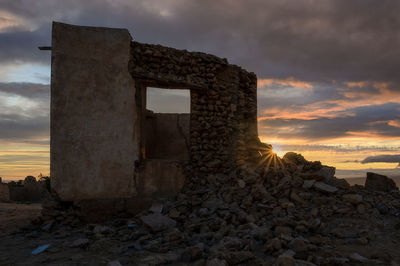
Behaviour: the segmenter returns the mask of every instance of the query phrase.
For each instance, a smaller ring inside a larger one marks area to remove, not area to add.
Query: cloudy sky
[[[341,169],[393,168],[399,164],[400,146],[400,41],[400,2],[388,0],[228,0],[90,0],[0,0],[0,175],[8,179],[14,179],[30,174],[49,173],[49,105],[50,51],[38,51],[37,46],[51,46],[51,21],[83,25],[127,28],[136,41],[161,44],[178,48],[215,54],[256,73],[258,77],[259,133],[262,140],[273,144],[278,154],[291,150],[301,152],[307,159],[318,160]],[[185,95],[163,96],[172,100],[185,101]]]

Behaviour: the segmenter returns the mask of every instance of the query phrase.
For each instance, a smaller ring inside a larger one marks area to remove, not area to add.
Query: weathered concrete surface
[[[182,188],[184,184],[185,180],[185,176],[183,170],[182,162],[178,161],[168,160],[162,160],[158,159],[154,160],[148,159],[144,161],[142,166],[140,170],[140,175],[138,176],[137,185],[138,192],[140,197],[149,197],[153,196],[158,197],[167,197],[176,195]]]
[[[7,184],[1,183],[0,184],[0,202],[8,202],[10,199],[10,195],[9,186]]]
[[[187,160],[189,159],[190,131],[190,114],[178,114],[156,113],[148,112],[145,125],[146,127],[145,141],[146,153],[146,158],[153,159]]]
[[[136,192],[134,182],[134,163],[138,158],[138,134],[134,84],[128,69],[128,63],[130,59],[130,49],[131,37],[128,31],[124,29],[116,29],[74,26],[53,22],[52,43],[51,111],[51,165],[52,187],[62,200],[67,201],[96,198],[133,197]]]

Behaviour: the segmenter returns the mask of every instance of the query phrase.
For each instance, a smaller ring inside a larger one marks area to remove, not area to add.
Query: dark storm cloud
[[[398,48],[400,41],[399,31],[400,25],[400,2],[387,0],[361,0],[351,1],[343,0],[315,1],[311,0],[287,1],[274,0],[220,1],[176,1],[56,1],[43,0],[34,2],[25,0],[9,0],[0,2],[0,8],[29,20],[39,28],[32,32],[11,32],[0,35],[2,45],[0,58],[43,61],[44,56],[27,52],[29,48],[50,41],[50,20],[58,20],[78,24],[120,27],[127,27],[136,40],[164,44],[191,50],[199,50],[213,53],[228,58],[233,62],[244,66],[255,72],[261,77],[285,78],[291,76],[304,80],[372,80],[399,81],[398,75],[400,52]]]
[[[0,33],[0,61],[4,64],[22,62],[50,64],[50,52],[37,50],[37,46],[51,45],[51,21],[55,20],[72,24],[128,28],[135,41],[157,43],[182,49],[195,50],[216,54],[255,72],[259,78],[284,79],[292,77],[296,80],[312,82],[312,89],[306,88],[299,92],[299,88],[275,84],[271,84],[259,89],[259,112],[269,112],[268,108],[287,109],[295,114],[318,102],[324,108],[334,108],[340,106],[340,101],[370,100],[376,105],[359,108],[346,107],[334,112],[334,117],[322,117],[314,119],[284,118],[268,119],[260,122],[260,134],[311,139],[324,139],[347,136],[349,131],[358,132],[373,132],[387,137],[400,136],[399,128],[389,125],[386,121],[399,119],[399,105],[382,104],[382,90],[374,86],[374,81],[385,81],[389,92],[400,92],[400,77],[397,72],[400,67],[400,33],[400,2],[387,0],[304,0],[292,1],[270,0],[222,1],[208,0],[199,1],[191,0],[130,1],[116,0],[81,1],[75,0],[56,1],[50,0],[2,0],[0,4],[0,11],[8,12],[20,20],[20,25]],[[24,84],[0,84],[0,91],[41,101],[49,99],[44,85],[31,86]],[[28,121],[22,116],[12,122],[12,130],[20,130],[21,141],[24,136],[41,135],[45,127],[35,125],[35,119],[43,126],[47,117],[41,115]],[[9,138],[14,134],[8,128],[11,122],[0,117],[0,138]],[[370,81],[360,86],[348,86],[346,82],[362,81]],[[385,101],[389,102],[399,96],[388,94]],[[377,124],[370,124],[377,121],[384,121]],[[19,114],[16,109],[12,114]]]
[[[38,84],[32,83],[21,83],[17,82],[11,83],[1,83],[0,81],[0,92],[3,92],[12,95],[17,95],[22,96],[28,98],[38,98],[42,100],[50,97],[50,90],[49,85]]]
[[[49,139],[49,116],[42,116],[26,117],[21,115],[15,114],[0,114],[0,141],[12,142],[37,143],[38,140],[41,143],[43,143],[43,139]]]
[[[48,144],[49,134],[49,100],[50,96],[49,85],[36,84],[32,83],[0,83],[0,142],[14,142],[44,145]]]
[[[46,45],[50,43],[49,34],[51,30],[49,25],[32,32],[26,31],[18,31],[14,32],[0,33],[0,60],[2,64],[9,63],[33,63],[50,64],[50,53],[41,51],[37,48],[40,46]]]
[[[311,140],[319,140],[350,136],[353,133],[368,133],[375,134],[379,137],[396,137],[400,136],[400,127],[390,125],[388,121],[400,119],[399,111],[400,104],[388,103],[388,104],[360,107],[347,110],[353,115],[330,118],[325,117],[307,120],[303,119],[285,119],[281,118],[261,120],[259,132],[261,135],[276,136],[284,138],[303,138]]]
[[[362,164],[371,163],[383,162],[386,163],[399,163],[400,166],[400,155],[379,155],[377,156],[370,156],[361,161]]]

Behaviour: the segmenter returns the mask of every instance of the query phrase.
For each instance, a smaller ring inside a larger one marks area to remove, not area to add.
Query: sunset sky
[[[400,159],[400,1],[370,0],[292,0],[242,0],[157,0],[95,0],[91,1],[75,0],[0,0],[0,176],[4,179],[18,179],[28,175],[49,174],[49,159],[50,51],[39,51],[37,46],[51,46],[51,21],[57,21],[80,25],[127,28],[135,41],[160,44],[177,48],[215,54],[256,73],[258,77],[258,106],[259,134],[262,141],[273,144],[275,151],[281,156],[287,151],[298,151],[310,160],[317,160],[342,170],[379,169],[395,169]],[[188,94],[184,92],[155,91],[149,92],[154,101],[148,104],[167,110],[182,103],[187,110]]]

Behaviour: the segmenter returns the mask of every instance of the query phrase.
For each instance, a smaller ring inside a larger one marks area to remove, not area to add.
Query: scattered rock
[[[53,245],[49,244],[44,244],[46,245],[42,245],[38,247],[31,252],[32,255],[37,255],[45,251]]]
[[[296,238],[293,242],[293,249],[296,253],[298,252],[302,252],[307,250],[307,245],[304,241],[303,239]]]
[[[312,187],[315,183],[316,181],[312,179],[308,180],[304,180],[304,182],[302,186],[304,189],[308,189],[312,188]]]
[[[351,261],[356,262],[364,263],[368,262],[368,258],[366,258],[362,256],[357,253],[353,253],[352,255],[351,253],[350,259]]]
[[[176,222],[170,218],[159,213],[155,213],[149,215],[140,217],[140,218],[145,225],[146,225],[154,232],[162,231],[176,226]]]
[[[122,264],[117,260],[113,260],[115,261],[111,261],[107,263],[107,266],[122,266]]]
[[[342,199],[349,202],[354,204],[358,204],[363,202],[363,198],[362,195],[356,194],[344,194],[342,197]]]
[[[367,190],[388,192],[397,189],[395,182],[391,179],[386,176],[370,172],[367,172],[367,177],[365,183],[365,187]]]
[[[334,193],[338,191],[338,189],[336,187],[326,184],[322,182],[317,182],[314,184],[314,188],[319,191],[327,193]]]
[[[295,252],[292,250],[287,250],[287,251],[280,255],[276,261],[276,265],[279,266],[294,266],[296,265],[296,261],[293,256],[295,255]]]
[[[225,260],[217,259],[219,258],[215,258],[213,259],[212,259],[208,261],[207,260],[206,266],[226,266],[228,265],[226,261]]]
[[[182,259],[185,261],[194,261],[200,259],[203,255],[203,248],[199,246],[193,246],[186,248],[186,249],[182,254]]]
[[[70,247],[76,248],[77,247],[84,247],[88,246],[88,245],[90,241],[89,239],[85,238],[79,238],[81,239],[77,239],[70,244]]]
[[[150,207],[149,211],[155,213],[161,213],[163,209],[163,204],[158,202],[153,202],[152,206]]]

